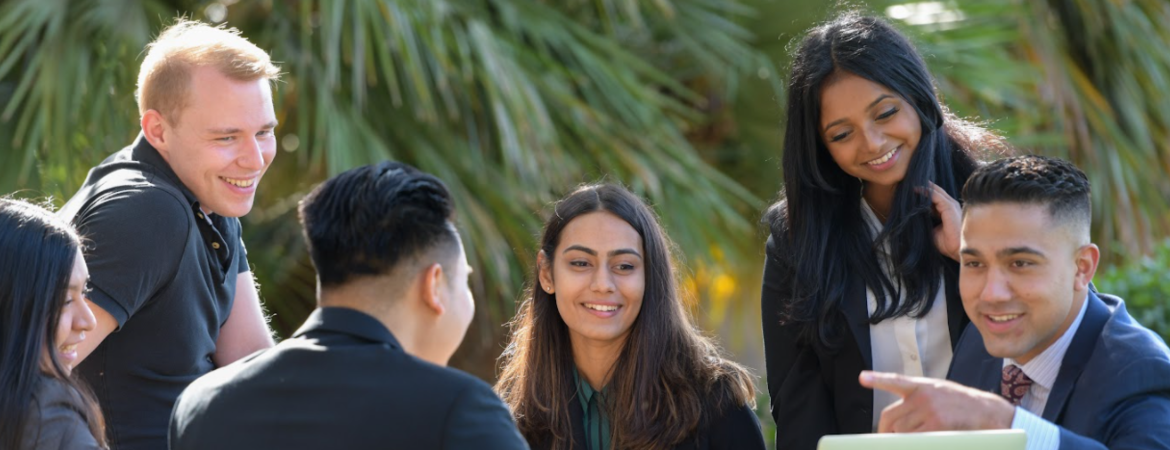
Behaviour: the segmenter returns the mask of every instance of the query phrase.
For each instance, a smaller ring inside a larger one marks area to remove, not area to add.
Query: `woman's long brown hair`
[[[607,211],[629,223],[641,236],[644,248],[645,288],[641,312],[632,325],[626,343],[613,368],[604,406],[612,429],[612,449],[667,449],[693,436],[700,425],[733,408],[755,403],[752,378],[744,368],[720,357],[717,347],[694,326],[679,296],[668,239],[653,212],[639,198],[620,186],[602,184],[582,186],[556,204],[541,236],[541,247],[550,266],[563,228],[576,217],[592,212]],[[533,286],[526,293],[517,315],[510,324],[513,338],[501,358],[501,375],[495,389],[511,409],[521,432],[529,442],[555,450],[573,446],[569,407],[576,392],[572,375],[574,364],[568,330],[557,309],[555,296]]]

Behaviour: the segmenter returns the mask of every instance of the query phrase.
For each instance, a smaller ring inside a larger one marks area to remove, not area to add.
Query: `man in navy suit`
[[[1096,293],[1090,283],[1098,264],[1099,250],[1090,240],[1089,184],[1083,172],[1064,160],[1034,156],[1002,159],[976,170],[964,188],[960,289],[964,307],[972,322],[956,347],[948,381],[904,377],[893,374],[862,372],[861,384],[898,393],[903,399],[883,411],[878,431],[897,432],[969,429],[1026,429],[1029,449],[1170,449],[1170,352],[1162,339],[1133,320],[1119,297]]]
[[[484,381],[445,366],[463,338],[475,310],[467,279],[471,269],[452,219],[454,203],[442,181],[404,164],[387,162],[353,169],[324,182],[301,202],[300,212],[309,252],[318,273],[318,307],[291,339],[199,378],[184,391],[172,413],[169,436],[171,449],[469,449],[528,449],[505,406]]]

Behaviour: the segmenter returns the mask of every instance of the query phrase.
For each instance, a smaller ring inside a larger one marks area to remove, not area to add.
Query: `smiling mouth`
[[[234,186],[243,188],[247,188],[253,186],[257,178],[242,179],[238,179],[223,177],[221,175],[220,179]]]
[[[76,350],[78,344],[69,344],[71,345],[67,345],[59,346],[58,349],[61,353],[70,353]]]
[[[897,154],[901,146],[898,146],[891,150],[885,154],[875,159],[865,163],[867,165],[874,165],[874,166],[882,164],[890,160],[893,156]]]
[[[605,312],[610,312],[618,310],[621,307],[617,305],[603,305],[587,303],[584,303],[583,306],[589,309]]]
[[[1015,319],[1023,315],[1021,314],[1008,314],[1004,315],[986,315],[991,321],[999,323],[1007,322]]]

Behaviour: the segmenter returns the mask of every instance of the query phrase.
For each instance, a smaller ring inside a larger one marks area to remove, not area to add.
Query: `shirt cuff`
[[[1012,421],[1011,428],[1025,430],[1026,434],[1026,450],[1057,450],[1059,446],[1059,428],[1055,425],[1030,412],[1023,408],[1016,406],[1015,413]]]

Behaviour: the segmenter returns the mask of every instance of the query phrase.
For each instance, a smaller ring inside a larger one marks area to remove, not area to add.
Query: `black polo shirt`
[[[90,171],[82,187],[59,213],[74,222],[86,243],[85,256],[91,278],[89,299],[113,316],[120,325],[76,368],[96,393],[104,413],[111,444],[118,450],[135,449],[166,450],[167,423],[174,402],[189,383],[215,368],[212,359],[220,329],[228,317],[234,298],[238,273],[249,271],[238,219],[203,214],[196,199],[153,146],[140,134],[135,143],[111,156]]]

